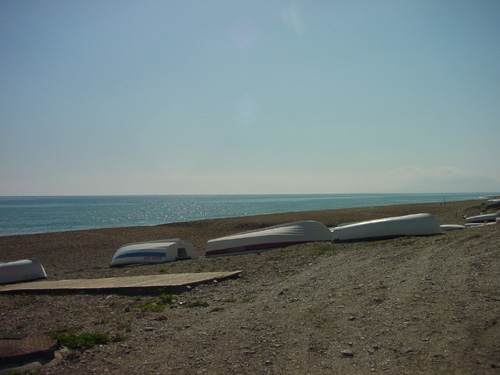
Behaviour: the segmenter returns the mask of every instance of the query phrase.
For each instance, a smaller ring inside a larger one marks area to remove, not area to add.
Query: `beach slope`
[[[210,259],[204,258],[167,264],[113,268],[107,267],[116,249],[125,243],[179,237],[203,250],[207,240],[234,233],[297,220],[317,220],[331,227],[341,223],[422,212],[433,213],[442,224],[464,224],[463,215],[478,214],[485,205],[480,201],[308,212],[203,221],[148,227],[108,229],[0,238],[0,260],[38,257],[47,271],[48,280],[114,277],[154,274],[243,270],[240,277],[196,286],[171,300],[148,295],[90,294],[26,294],[0,295],[0,334],[19,332],[34,334],[61,331],[76,333],[104,333],[115,340],[107,344],[64,355],[62,359],[37,370],[40,374],[108,373],[115,374],[171,373],[182,374],[343,374],[363,373],[499,374],[500,368],[500,225],[466,229],[427,237],[407,237],[384,241],[341,244],[304,244],[260,253]]]

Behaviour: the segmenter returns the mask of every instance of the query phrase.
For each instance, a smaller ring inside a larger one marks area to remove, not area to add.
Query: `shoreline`
[[[315,210],[306,210],[283,212],[257,214],[253,215],[233,216],[221,217],[205,218],[193,220],[166,222],[148,225],[133,225],[106,227],[98,227],[78,229],[73,229],[58,231],[43,232],[0,235],[0,238],[5,237],[40,235],[46,235],[71,232],[106,230],[111,230],[131,228],[144,228],[162,226],[184,224],[195,223],[207,221],[222,220],[237,220],[247,218],[255,218],[269,216],[281,215],[285,216],[297,214],[311,214],[315,217],[318,213],[325,212],[329,212],[357,210],[369,209],[369,210],[389,208],[392,207],[408,208],[408,212],[413,212],[412,208],[427,207],[435,205],[448,205],[456,203],[469,202],[478,202],[493,198],[492,197],[453,201],[434,202],[412,203],[384,205],[365,206],[327,209]]]
[[[271,195],[275,198],[268,201],[270,195],[239,196],[235,198],[225,195],[211,197],[201,196],[193,201],[180,197],[162,196],[126,196],[122,198],[116,197],[66,197],[30,198],[27,204],[23,203],[26,198],[15,198],[10,202],[8,198],[2,205],[6,210],[0,224],[3,228],[0,237],[19,235],[54,233],[63,231],[86,230],[141,226],[150,226],[205,220],[297,212],[305,212],[328,209],[328,210],[389,205],[399,205],[454,202],[463,200],[482,199],[488,194],[480,193],[459,193],[452,195],[429,193],[427,199],[425,194],[365,194]],[[73,224],[67,225],[61,221],[48,219],[44,222],[43,215],[46,210],[47,215],[55,218],[62,214]],[[185,216],[170,211],[170,205],[187,210]],[[108,215],[105,211],[108,204],[112,204],[113,214]],[[38,212],[36,220],[31,220],[31,210]],[[81,205],[90,204],[89,211],[85,210],[81,211]],[[132,211],[128,212],[124,207],[128,207],[132,203]],[[220,205],[225,209],[214,209]],[[50,199],[48,207],[45,199]],[[147,210],[151,216],[144,215]],[[15,207],[19,204],[19,213]],[[132,216],[124,220],[130,213]],[[413,202],[414,199],[421,202]]]

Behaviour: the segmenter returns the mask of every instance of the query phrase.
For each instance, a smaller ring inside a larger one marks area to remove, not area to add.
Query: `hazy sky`
[[[43,1],[0,1],[0,195],[174,194],[414,192],[500,191],[500,1],[449,0],[407,1],[211,1]]]

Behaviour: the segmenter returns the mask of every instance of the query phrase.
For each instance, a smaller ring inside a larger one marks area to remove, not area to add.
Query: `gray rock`
[[[352,350],[346,349],[341,352],[342,356],[347,357],[353,357],[354,355],[354,354]]]

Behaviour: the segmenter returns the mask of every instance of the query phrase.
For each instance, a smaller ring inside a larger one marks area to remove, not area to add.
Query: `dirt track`
[[[433,373],[438,374],[500,374],[500,225],[449,232],[439,236],[403,238],[385,241],[335,245],[307,244],[255,254],[188,261],[169,264],[109,269],[108,264],[117,248],[124,243],[165,238],[179,237],[202,249],[208,239],[269,225],[303,219],[318,220],[331,227],[339,223],[420,212],[432,212],[442,224],[465,222],[461,215],[479,213],[481,201],[442,204],[401,206],[310,212],[215,220],[151,227],[110,229],[25,236],[0,237],[0,260],[38,257],[46,269],[50,279],[89,278],[146,274],[243,270],[240,278],[200,286],[180,295],[173,308],[166,307],[163,311],[145,311],[156,299],[152,296],[92,295],[0,295],[0,334],[15,332],[42,333],[64,329],[76,333],[104,333],[124,340],[65,355],[62,359],[37,370],[39,374],[90,374],[95,373],[126,374],[364,374],[368,373],[401,374]]]

